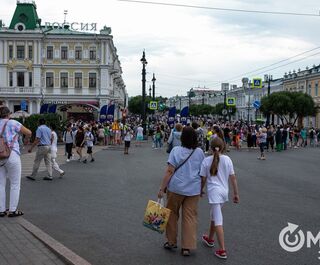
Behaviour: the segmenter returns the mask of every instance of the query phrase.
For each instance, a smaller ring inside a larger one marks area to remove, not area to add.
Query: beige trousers
[[[34,162],[33,169],[31,176],[36,177],[38,171],[42,160],[43,159],[48,172],[48,174],[51,178],[52,177],[52,173],[51,154],[51,146],[38,146]]]
[[[167,206],[171,211],[170,217],[166,229],[166,236],[169,243],[175,245],[177,244],[178,226],[179,215],[180,207],[182,212],[181,229],[181,248],[188,249],[196,249],[197,235],[197,208],[200,195],[192,196],[187,196],[181,195],[167,191]]]

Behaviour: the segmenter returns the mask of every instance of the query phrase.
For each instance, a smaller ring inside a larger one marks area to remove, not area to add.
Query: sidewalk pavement
[[[10,218],[4,217],[0,219],[0,265],[58,265],[63,264],[86,265],[90,265],[90,263],[68,249],[60,243],[22,217]],[[31,153],[26,152],[30,146],[26,146],[21,150],[22,170],[22,177],[31,173],[33,163],[36,149]],[[93,149],[94,153],[104,150],[123,150],[123,146],[101,146],[95,145]],[[64,145],[59,145],[58,150],[57,159],[60,165],[66,164],[66,158],[64,154]],[[40,167],[39,172],[46,170],[43,161]],[[84,155],[87,150],[84,149]],[[66,171],[66,178],[68,174]]]
[[[64,264],[85,265],[89,265],[91,264],[70,250],[41,230],[22,217],[18,217],[12,218],[4,217],[0,219],[0,265],[57,265]],[[35,155],[35,151],[28,153],[28,146],[25,146],[21,153],[22,167],[22,177],[31,172]],[[58,160],[61,165],[66,163],[64,153],[64,145],[58,145]],[[106,147],[103,146],[94,146],[94,154]],[[40,172],[46,170],[43,161],[38,171]]]
[[[23,218],[19,217],[11,218],[5,217],[0,219],[0,265],[61,265],[65,264],[84,265],[91,265],[89,263],[71,251]]]

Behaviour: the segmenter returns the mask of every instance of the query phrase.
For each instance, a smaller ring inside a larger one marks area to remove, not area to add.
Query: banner
[[[106,122],[107,118],[107,111],[108,107],[107,105],[103,105],[105,106],[101,106],[103,107],[101,108],[99,117],[100,123],[102,123]]]
[[[175,121],[176,111],[176,107],[172,107],[169,109],[168,116],[168,122],[167,122],[170,128],[173,128]]]
[[[42,106],[41,104],[40,113],[41,114],[43,114],[48,112],[48,109],[49,105],[47,104],[43,104]]]
[[[114,121],[114,117],[115,105],[113,104],[109,106],[107,110],[107,116],[106,118],[108,122],[112,122]]]
[[[189,107],[187,106],[182,109],[180,114],[181,118],[180,122],[184,125],[187,125],[187,118],[189,115]]]
[[[56,113],[57,105],[55,104],[51,105],[50,105],[48,109],[48,113]]]

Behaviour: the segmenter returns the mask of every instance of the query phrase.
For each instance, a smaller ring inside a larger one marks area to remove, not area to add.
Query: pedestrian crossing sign
[[[229,98],[227,98],[226,105],[229,106],[235,106],[236,105],[236,101],[235,98],[231,97]]]
[[[253,78],[253,88],[262,88],[262,79],[260,78]]]
[[[150,110],[157,110],[158,108],[158,102],[156,101],[150,101],[149,106]]]

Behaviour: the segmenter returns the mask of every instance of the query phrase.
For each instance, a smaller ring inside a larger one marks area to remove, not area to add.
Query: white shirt
[[[228,201],[229,185],[228,181],[230,175],[234,175],[234,170],[232,160],[228,156],[224,155],[220,155],[220,159],[218,167],[218,171],[216,176],[212,176],[210,172],[211,165],[213,161],[213,156],[208,157],[203,160],[201,168],[200,175],[207,178],[207,192],[209,203],[223,203]]]
[[[137,136],[143,136],[143,129],[140,125],[137,129]]]
[[[93,134],[89,131],[88,131],[86,132],[85,133],[85,137],[84,137],[86,144],[87,147],[93,147],[93,142],[94,138]]]
[[[58,139],[56,132],[52,131],[51,135],[52,135],[51,151],[52,152],[57,152],[57,137]]]
[[[132,137],[133,139],[133,134],[132,136],[131,132],[128,131],[125,136],[124,139],[124,141],[131,141]]]

